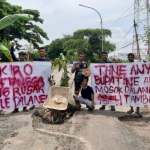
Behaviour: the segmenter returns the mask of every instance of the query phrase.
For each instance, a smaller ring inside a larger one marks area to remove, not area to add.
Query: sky
[[[22,6],[23,9],[35,9],[39,11],[42,19],[44,19],[44,23],[42,24],[37,24],[47,33],[50,40],[49,41],[45,40],[44,41],[44,45],[50,44],[51,42],[57,38],[62,38],[64,34],[68,34],[72,35],[75,30],[89,28],[93,29],[97,28],[101,28],[100,21],[101,21],[98,15],[94,10],[79,6],[79,4],[81,4],[95,8],[101,15],[102,16],[103,28],[112,30],[112,37],[108,39],[113,43],[118,43],[126,34],[131,28],[133,26],[133,22],[134,16],[129,14],[133,14],[134,10],[134,0],[91,0],[36,0],[27,0],[23,1],[19,0],[7,0],[10,4]],[[132,29],[129,33],[120,43],[115,46],[117,46],[116,51],[111,54],[112,55],[117,55],[117,53],[125,53],[132,52],[132,45],[126,48],[119,50],[118,49],[129,44],[133,42],[133,27]],[[124,16],[128,15],[128,17],[121,19],[119,18],[126,12]],[[118,19],[120,19],[121,20],[115,21]]]

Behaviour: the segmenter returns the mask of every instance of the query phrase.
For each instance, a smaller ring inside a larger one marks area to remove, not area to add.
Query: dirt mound
[[[126,124],[130,126],[133,126],[146,127],[150,125],[150,113],[142,113],[143,117],[136,116],[132,115],[126,115],[118,118],[118,120],[119,120]]]
[[[54,124],[65,123],[63,122],[67,119],[70,119],[73,115],[77,109],[77,108],[73,106],[70,104],[69,104],[67,108],[67,110],[59,111],[55,111],[56,114],[57,112],[58,118],[57,116],[58,120],[57,122],[52,121],[54,120],[54,114],[55,116],[54,111],[55,110],[50,109],[46,109],[43,107],[37,107],[35,110],[35,111],[32,116],[33,118],[38,117],[39,117],[40,120],[44,123],[48,124],[52,124],[56,123]]]

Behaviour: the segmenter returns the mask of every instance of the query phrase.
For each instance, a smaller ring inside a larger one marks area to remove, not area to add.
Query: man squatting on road
[[[82,81],[81,87],[79,92],[81,92],[81,96],[79,96],[75,94],[74,97],[75,100],[82,104],[85,104],[89,111],[91,111],[95,108],[94,99],[94,92],[92,88],[93,87],[88,86],[88,77],[84,77]]]
[[[15,43],[13,41],[12,44],[10,51],[11,57],[13,59],[9,59],[15,62],[21,61],[19,62],[24,62],[26,57],[26,53],[22,51],[20,52],[19,53],[19,59],[17,59],[14,53],[14,47]],[[15,108],[12,112],[12,113],[16,113],[19,112],[18,108]],[[30,111],[28,110],[27,107],[23,107],[23,111],[26,112]]]

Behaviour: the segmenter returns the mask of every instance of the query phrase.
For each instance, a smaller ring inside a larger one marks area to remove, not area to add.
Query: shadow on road
[[[145,127],[150,125],[150,113],[143,113],[143,117],[139,117],[138,115],[134,113],[130,115],[131,114],[127,114],[126,112],[117,111],[113,112],[110,110],[102,110],[96,109],[93,111],[92,112],[87,110],[86,108],[82,108],[81,111],[78,111],[74,114],[77,116],[86,116],[90,115],[91,118],[93,114],[94,117],[96,115],[99,119],[103,116],[108,117],[108,119],[111,117],[113,117],[126,124],[130,126],[134,126]]]
[[[11,112],[9,113],[5,112],[7,113],[3,115],[0,115],[0,118],[5,118],[13,116],[27,115],[32,115],[34,111],[34,110],[28,112],[24,112],[21,110],[17,113],[12,114]]]
[[[92,111],[88,111],[86,108],[82,108],[81,111],[77,111],[76,114],[77,115],[84,115],[88,114],[97,115],[111,117],[120,117],[126,115],[126,113],[125,112],[117,111],[106,110],[102,110],[96,109]]]

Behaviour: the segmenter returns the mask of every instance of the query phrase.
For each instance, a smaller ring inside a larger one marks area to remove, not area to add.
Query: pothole
[[[54,149],[59,149],[61,146],[62,150],[67,150],[71,149],[78,150],[88,149],[89,146],[86,145],[88,145],[85,140],[81,137],[79,137],[76,135],[75,135],[74,131],[77,129],[78,125],[73,123],[74,118],[74,115],[73,115],[75,111],[73,107],[70,106],[67,111],[62,111],[61,114],[61,121],[57,123],[53,123],[50,118],[43,118],[44,115],[45,117],[45,108],[42,107],[36,108],[35,113],[33,113],[32,118],[32,125],[34,129],[38,132],[42,134],[46,134],[50,136],[55,137],[56,141],[59,143],[59,147],[57,147]],[[70,113],[72,118],[68,118],[66,114],[66,113]]]
[[[32,118],[37,118],[39,121],[39,119],[43,122],[41,123],[48,124],[60,124],[64,123],[64,122],[72,117],[76,110],[76,107],[71,105],[72,104],[69,104],[66,110],[62,110],[62,111],[60,110],[46,109],[43,107],[38,107],[36,108],[34,114],[33,112]]]
[[[150,113],[142,113],[143,117],[141,117],[133,115],[127,115],[120,117],[118,117],[118,120],[130,126],[133,126],[146,127],[150,125]]]

